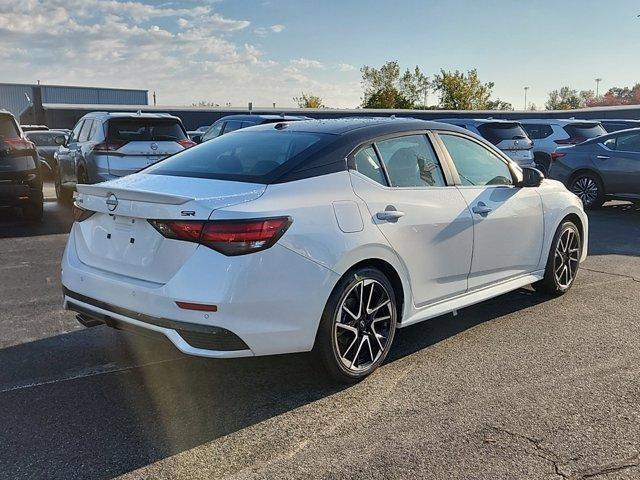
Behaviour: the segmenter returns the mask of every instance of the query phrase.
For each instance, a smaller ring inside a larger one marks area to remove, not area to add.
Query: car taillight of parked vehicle
[[[95,212],[90,210],[85,209],[81,207],[74,203],[72,212],[73,216],[75,222],[81,222],[87,219],[92,216]]]
[[[291,217],[276,217],[242,220],[187,221],[159,220],[148,220],[153,227],[166,238],[194,242],[208,247],[228,256],[242,255],[266,249],[274,245],[290,226],[292,222]]]
[[[105,152],[116,151],[128,143],[127,141],[109,140],[94,145],[93,150],[95,152]]]
[[[567,153],[552,152],[551,155],[551,160],[554,161],[565,156],[566,154]]]
[[[0,146],[3,150],[11,152],[20,151],[31,151],[35,150],[35,144],[30,141],[19,137],[14,138],[10,138],[6,139],[0,141]]]
[[[193,141],[185,138],[185,139],[179,140],[176,142],[186,149],[196,145],[196,142]]]

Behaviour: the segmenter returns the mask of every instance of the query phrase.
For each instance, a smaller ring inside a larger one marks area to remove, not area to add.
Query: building
[[[88,104],[97,105],[101,104],[118,105],[148,105],[148,91],[127,89],[71,86],[57,85],[0,83],[0,109],[8,110],[21,120],[23,124],[31,123],[36,124],[44,123],[42,107],[43,104]]]

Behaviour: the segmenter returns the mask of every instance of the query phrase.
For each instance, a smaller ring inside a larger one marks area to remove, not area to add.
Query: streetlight
[[[596,99],[599,98],[599,84],[602,80],[602,78],[597,78],[595,79],[596,85]]]
[[[524,88],[524,109],[526,112],[527,108],[527,93],[530,87],[526,86]]]

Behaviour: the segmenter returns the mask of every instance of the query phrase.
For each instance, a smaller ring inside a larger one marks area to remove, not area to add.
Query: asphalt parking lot
[[[526,288],[460,311],[457,317],[445,316],[399,331],[390,360],[368,380],[352,387],[336,386],[317,378],[304,355],[220,361],[184,357],[168,344],[100,327],[84,329],[61,306],[59,263],[70,224],[70,211],[49,199],[41,226],[28,225],[11,212],[0,212],[0,310],[0,477],[5,478],[221,478],[289,478],[604,479],[640,479],[640,208],[622,204],[609,205],[591,214],[590,254],[572,291],[560,299],[547,299]]]

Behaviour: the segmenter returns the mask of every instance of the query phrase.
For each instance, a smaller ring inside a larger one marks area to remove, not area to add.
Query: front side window
[[[608,144],[607,146],[613,150],[638,153],[640,152],[640,134],[636,133],[626,133],[615,136],[615,148],[611,148]]]
[[[78,137],[78,142],[85,142],[89,138],[89,134],[91,129],[94,122],[93,120],[86,120]]]
[[[471,186],[504,185],[511,185],[513,182],[511,173],[506,162],[501,159],[488,149],[473,141],[456,135],[444,134],[439,135],[445,145],[460,177],[462,185]]]
[[[356,169],[358,172],[366,176],[376,182],[382,185],[386,185],[386,180],[377,156],[373,147],[369,146],[359,151],[354,157]]]
[[[231,120],[226,122],[224,129],[224,134],[229,133],[233,131],[238,130],[242,128],[242,122],[240,121],[235,120]]]
[[[396,187],[423,187],[446,186],[441,166],[431,145],[427,139],[426,135],[409,135],[378,142],[376,145],[385,165],[391,186]]]
[[[533,140],[546,138],[550,136],[553,132],[552,126],[545,124],[523,124],[522,126],[526,132],[529,138]]]

